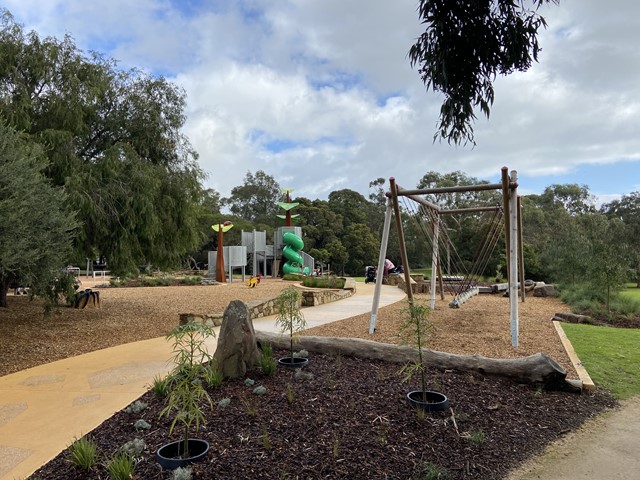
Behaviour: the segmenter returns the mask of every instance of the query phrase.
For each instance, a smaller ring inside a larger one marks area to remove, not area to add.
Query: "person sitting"
[[[384,264],[383,276],[387,276],[395,269],[395,265],[388,259],[385,259]]]

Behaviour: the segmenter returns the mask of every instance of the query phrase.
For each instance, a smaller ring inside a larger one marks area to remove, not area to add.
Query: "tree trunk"
[[[8,307],[7,300],[7,296],[9,285],[9,279],[7,278],[3,278],[1,279],[0,280],[0,307]]]
[[[471,356],[452,354],[423,349],[425,364],[437,367],[477,372],[486,375],[492,375],[504,377],[523,383],[543,386],[550,389],[567,389],[575,390],[575,385],[566,380],[566,371],[551,358],[542,353],[514,359],[495,359],[475,355]],[[417,360],[418,351],[414,348],[359,339],[333,337],[299,336],[298,341],[299,348],[312,352],[348,355],[361,358],[376,359],[397,363],[404,363]],[[289,347],[287,338],[277,334],[257,331],[255,336],[258,342],[269,343],[275,348],[285,349]]]

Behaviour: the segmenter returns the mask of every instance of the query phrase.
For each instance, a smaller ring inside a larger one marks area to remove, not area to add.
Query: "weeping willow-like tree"
[[[54,186],[62,187],[68,196],[71,209],[77,211],[81,226],[73,245],[79,262],[85,257],[106,256],[111,271],[120,272],[134,271],[139,265],[150,263],[164,268],[176,265],[180,258],[199,244],[198,205],[202,197],[201,183],[203,174],[196,162],[196,154],[180,130],[184,123],[185,93],[162,77],[154,77],[136,70],[120,70],[114,61],[94,53],[86,54],[79,50],[70,36],[62,38],[40,38],[36,32],[25,32],[7,11],[2,11],[0,21],[0,118],[41,146],[49,162],[45,173]]]

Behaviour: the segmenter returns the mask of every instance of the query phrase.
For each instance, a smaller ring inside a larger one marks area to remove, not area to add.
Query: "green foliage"
[[[91,438],[84,436],[76,440],[67,448],[71,457],[70,461],[77,467],[84,470],[90,470],[97,462],[98,458],[97,445]]]
[[[192,468],[190,467],[179,467],[172,471],[173,472],[172,476],[172,480],[192,480]]]
[[[272,449],[272,445],[268,431],[265,425],[264,427],[263,425],[261,437],[263,448],[268,451]]]
[[[295,287],[291,286],[283,290],[278,296],[275,301],[275,305],[278,312],[276,315],[276,326],[280,327],[282,333],[288,332],[290,340],[290,357],[294,358],[293,345],[295,335],[301,332],[306,326],[306,322],[304,316],[301,311],[302,296],[299,290]]]
[[[345,283],[346,279],[341,277],[331,276],[319,277],[307,276],[302,279],[303,286],[311,288],[319,288],[340,289],[344,288]]]
[[[173,416],[169,431],[170,435],[178,423],[184,427],[184,452],[188,457],[188,442],[191,427],[198,431],[201,425],[207,421],[203,408],[203,404],[207,404],[212,408],[212,400],[203,386],[203,379],[207,373],[212,357],[208,352],[205,344],[208,337],[215,334],[213,329],[205,324],[190,322],[176,327],[167,335],[167,339],[173,342],[173,349],[175,366],[170,376],[170,386],[165,408],[161,412],[160,416]]]
[[[482,446],[486,440],[486,436],[484,432],[480,431],[473,431],[475,432],[471,432],[468,438],[471,445],[475,447],[476,448],[478,448]]]
[[[135,462],[134,458],[125,452],[122,451],[115,454],[108,462],[106,466],[110,480],[129,480],[133,478],[133,475],[135,466]]]
[[[263,223],[273,225],[277,217],[278,208],[277,203],[281,196],[281,190],[279,185],[272,176],[268,175],[263,170],[258,170],[255,175],[248,171],[245,177],[243,185],[232,188],[230,197],[222,200],[222,204],[230,208],[231,213],[253,223]]]
[[[640,329],[624,329],[563,323],[562,327],[573,346],[578,356],[594,381],[601,389],[609,390],[617,399],[625,399],[640,394],[640,351],[638,347],[640,343]]]
[[[68,197],[63,189],[52,185],[45,175],[48,164],[41,148],[26,135],[17,133],[14,129],[4,125],[0,108],[0,307],[7,307],[6,295],[10,281],[19,281],[30,286],[31,293],[45,298],[48,306],[56,304],[60,294],[70,294],[67,279],[60,269],[68,262],[71,251],[71,243],[76,227],[75,213],[68,206]]]
[[[129,413],[139,413],[148,407],[147,403],[137,400],[123,410],[126,412]]]
[[[418,9],[420,21],[425,25],[425,30],[410,49],[409,56],[412,67],[416,66],[425,86],[443,94],[445,98],[440,110],[438,131],[433,138],[443,138],[454,144],[474,142],[472,122],[476,117],[474,110],[477,106],[488,118],[494,98],[493,82],[498,74],[506,75],[515,71],[527,71],[533,62],[537,60],[540,49],[537,38],[538,30],[546,25],[544,18],[526,7],[524,3],[507,0],[496,0],[480,2],[470,2],[463,0],[420,0]],[[536,8],[545,3],[558,3],[554,0],[533,0]]]
[[[138,419],[134,424],[134,428],[137,430],[148,430],[152,427],[151,426],[148,422],[143,419]]]
[[[231,402],[231,399],[229,398],[225,398],[221,400],[220,400],[217,405],[218,408],[225,408],[229,406]]]
[[[422,392],[427,392],[426,375],[426,367],[423,356],[423,348],[425,348],[428,332],[432,328],[432,324],[429,319],[429,315],[430,311],[428,306],[408,301],[408,306],[403,310],[404,320],[400,327],[400,335],[403,343],[413,346],[417,349],[418,357],[417,361],[405,364],[400,371],[404,382],[408,381],[415,374],[420,374]]]
[[[120,273],[137,270],[138,265],[150,262],[162,268],[177,265],[183,255],[200,244],[198,222],[203,194],[201,182],[205,176],[197,163],[197,155],[181,131],[185,121],[185,92],[162,77],[153,76],[138,70],[124,71],[112,60],[94,53],[86,55],[77,48],[70,35],[61,40],[52,37],[40,38],[36,32],[26,32],[5,11],[1,18],[0,43],[0,82],[8,87],[0,99],[0,116],[32,141],[41,144],[50,162],[45,173],[55,186],[65,188],[71,210],[80,212],[82,226],[74,244],[78,257],[107,256],[111,272]]]
[[[453,478],[446,468],[430,462],[426,462],[416,467],[413,478],[420,480],[450,480]]]
[[[572,311],[576,313],[606,318],[610,322],[615,324],[616,319],[627,316],[631,316],[640,313],[640,298],[634,298],[624,294],[625,290],[621,292],[615,291],[608,296],[606,290],[599,288],[591,283],[583,283],[577,285],[569,286],[562,288],[560,295],[561,300],[571,306]],[[609,302],[607,305],[607,298]]]
[[[304,276],[300,274],[291,273],[283,275],[282,279],[286,281],[301,281],[304,277]]]
[[[122,450],[124,452],[129,456],[134,458],[138,456],[145,450],[146,446],[145,441],[139,438],[136,438],[127,442],[123,445]]]
[[[264,374],[269,376],[273,376],[276,372],[277,368],[277,363],[273,356],[273,350],[271,344],[262,344],[262,350],[260,362],[261,369]]]
[[[151,391],[160,399],[164,398],[168,395],[169,387],[169,377],[165,377],[155,376],[152,382]]]
[[[267,390],[266,387],[262,386],[258,386],[253,389],[253,392],[255,395],[262,396],[266,393]]]
[[[224,376],[221,370],[216,367],[212,366],[205,370],[204,376],[205,382],[208,386],[213,387],[218,387],[223,384]]]

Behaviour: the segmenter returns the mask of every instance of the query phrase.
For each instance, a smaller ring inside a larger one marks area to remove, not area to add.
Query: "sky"
[[[540,34],[541,54],[531,70],[495,79],[495,100],[489,120],[479,114],[474,126],[476,146],[455,146],[433,140],[442,96],[426,90],[416,70],[410,67],[407,52],[422,31],[416,10],[418,0],[5,0],[2,5],[28,30],[60,38],[69,33],[82,51],[97,51],[117,60],[121,68],[138,68],[155,75],[162,75],[183,88],[187,96],[185,133],[199,155],[199,163],[208,176],[204,185],[227,197],[234,186],[242,185],[247,172],[265,171],[284,188],[294,189],[294,196],[325,199],[333,190],[352,189],[368,197],[370,181],[393,176],[401,187],[414,188],[425,173],[460,171],[478,179],[498,182],[503,165],[518,172],[520,194],[541,193],[548,185],[571,183],[588,185],[598,205],[640,189],[640,27],[640,2],[633,0],[561,0],[561,4],[544,6],[540,11],[549,26]]]

